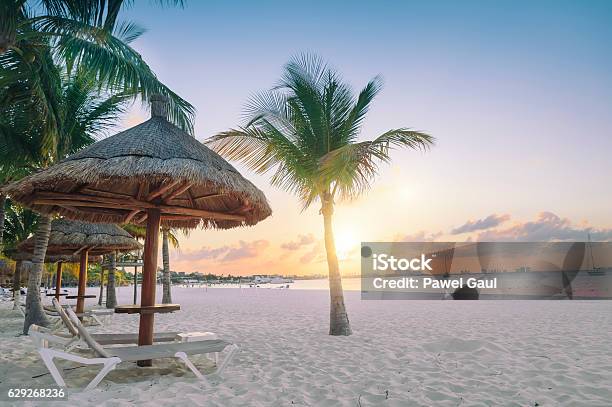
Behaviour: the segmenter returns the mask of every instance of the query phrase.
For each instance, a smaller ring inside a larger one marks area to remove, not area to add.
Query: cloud
[[[430,233],[422,230],[412,234],[404,235],[396,235],[394,240],[400,242],[429,242],[434,241],[438,238],[444,234],[442,232]]]
[[[506,214],[502,215],[493,214],[483,219],[473,220],[466,221],[466,223],[450,231],[450,233],[454,235],[459,234],[466,233],[493,228],[505,222],[510,219],[510,215]]]
[[[258,240],[250,242],[240,241],[237,247],[230,247],[226,253],[222,258],[221,261],[231,261],[240,259],[257,257],[270,243],[266,240]]]
[[[228,262],[241,259],[257,257],[264,250],[269,246],[269,241],[265,240],[259,240],[247,242],[240,240],[236,245],[228,245],[216,248],[204,247],[199,250],[180,254],[180,261],[191,260],[199,260],[210,259],[222,262]]]
[[[300,257],[300,263],[305,264],[316,262],[320,262],[325,260],[325,257],[323,253],[323,246],[320,241],[316,243],[318,244],[313,245],[312,249],[310,250]]]
[[[309,234],[307,235],[298,235],[297,240],[288,242],[281,244],[281,248],[286,250],[293,251],[298,250],[303,247],[315,243],[315,238],[313,234]]]
[[[594,241],[605,241],[612,240],[612,229],[603,228],[599,229],[587,225],[583,226],[573,224],[568,218],[562,218],[551,212],[541,212],[538,216],[536,220],[522,223],[518,223],[509,228],[499,229],[493,229],[482,232],[477,235],[475,241],[583,241],[587,239],[588,233]]]

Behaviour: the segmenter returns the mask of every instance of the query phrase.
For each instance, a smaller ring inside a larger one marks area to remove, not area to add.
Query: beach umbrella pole
[[[61,287],[62,271],[62,263],[61,261],[57,263],[56,276],[56,286],[55,299],[59,301]]]
[[[88,257],[88,249],[84,249],[81,253],[80,261],[79,276],[78,287],[77,300],[76,313],[81,315],[84,311],[85,291],[87,277]]]
[[[156,276],[157,272],[157,260],[159,245],[159,234],[161,219],[161,214],[159,209],[147,209],[147,226],[144,250],[144,259],[142,280],[141,287],[141,307],[155,305]],[[151,345],[153,342],[154,313],[143,313],[141,309],[140,317],[138,346]],[[137,362],[138,366],[152,366],[152,360],[141,360]]]
[[[137,302],[137,266],[135,266],[134,269],[134,275],[133,282],[134,280],[133,298],[133,304],[135,305]]]

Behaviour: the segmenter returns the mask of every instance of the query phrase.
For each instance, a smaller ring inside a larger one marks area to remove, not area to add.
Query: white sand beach
[[[435,301],[361,301],[359,292],[347,291],[346,301],[354,332],[351,337],[331,337],[327,335],[329,313],[327,292],[323,290],[214,289],[174,287],[173,298],[182,308],[180,312],[156,316],[155,331],[212,331],[242,347],[222,378],[212,378],[208,388],[183,366],[173,361],[155,362],[154,368],[136,368],[134,364],[123,363],[93,391],[85,392],[78,389],[92,378],[97,368],[85,367],[64,371],[67,383],[73,390],[61,405],[147,406],[433,406],[609,406],[612,399],[612,301],[491,301],[469,302]],[[2,303],[0,311],[0,389],[5,392],[12,387],[46,387],[54,384],[28,337],[19,336],[23,319],[17,311],[10,311],[10,303]],[[93,332],[134,332],[137,328],[137,315],[114,315],[111,326],[92,328]],[[123,287],[118,290],[119,303],[131,303],[131,287]],[[194,359],[198,368],[210,371],[213,363],[203,357]],[[64,362],[63,368],[76,367]]]

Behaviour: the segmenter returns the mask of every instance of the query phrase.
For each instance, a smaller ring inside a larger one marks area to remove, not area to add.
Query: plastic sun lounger
[[[192,355],[221,352],[229,347],[229,352],[214,372],[221,377],[223,372],[239,348],[234,344],[221,340],[214,340],[148,345],[144,346],[114,347],[105,348],[96,341],[82,325],[73,311],[68,309],[68,314],[80,335],[97,355],[97,358],[88,358],[62,351],[45,347],[39,347],[38,352],[49,371],[59,387],[67,387],[65,382],[53,360],[59,358],[87,365],[99,364],[104,366],[86,387],[86,391],[95,388],[109,372],[115,369],[116,365],[122,362],[131,362],[141,360],[165,358],[176,358],[180,360],[203,382],[208,383],[205,377],[187,357]]]
[[[101,321],[100,317],[104,317],[107,324],[109,318],[111,318],[114,314],[114,309],[93,309],[87,310],[85,312],[77,314],[78,317],[87,317],[92,318],[96,325],[106,325]],[[54,307],[44,306],[43,307],[47,315],[57,317],[59,313],[58,314],[57,308],[54,303]],[[51,301],[57,301],[55,298]],[[68,304],[64,307],[70,307]]]
[[[83,313],[79,313],[77,317],[89,317],[94,321],[94,325],[106,325],[100,319],[99,317],[104,317],[106,322],[108,318],[110,318],[114,314],[114,310],[99,310],[95,309],[93,310],[89,310]],[[57,311],[47,306],[43,306],[43,310],[47,316],[56,318],[60,316]],[[23,303],[21,303],[18,309],[25,318],[25,311],[26,305]],[[57,320],[53,322],[57,325],[58,321]]]
[[[57,300],[53,299],[53,304],[56,310],[59,315],[64,327],[68,330],[68,334],[62,333],[58,333],[58,329],[51,330],[43,327],[37,327],[33,329],[32,335],[40,341],[44,341],[49,342],[63,346],[65,350],[69,351],[75,347],[81,345],[88,346],[86,342],[81,338],[77,329],[72,322],[64,309]],[[102,345],[131,344],[138,344],[138,333],[103,333],[101,334],[90,334],[96,341]],[[154,334],[153,342],[172,342],[176,340],[179,332],[163,332]]]
[[[54,330],[42,327],[34,324],[29,328],[29,334],[38,347],[47,347],[52,344],[61,346],[65,351],[69,352],[74,348],[82,346],[88,348],[88,344],[79,336],[60,332],[56,329]],[[90,334],[100,345],[129,345],[138,343],[138,334],[126,333],[128,334]],[[165,332],[154,335],[154,342],[172,342],[176,341],[178,332]]]

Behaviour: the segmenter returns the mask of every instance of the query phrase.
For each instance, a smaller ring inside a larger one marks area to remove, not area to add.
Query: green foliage
[[[60,87],[58,72],[50,68],[56,63],[63,67],[69,75],[74,75],[77,70],[84,70],[100,90],[106,90],[114,94],[123,94],[133,99],[138,95],[148,105],[151,94],[160,93],[169,97],[169,118],[180,127],[191,132],[194,112],[193,107],[160,82],[142,58],[129,44],[143,34],[144,29],[129,21],[119,23],[117,16],[124,2],[52,0],[41,2],[41,6],[29,10],[28,5],[38,3],[33,1],[8,0],[2,2],[0,17],[0,89],[4,94],[0,96],[0,106],[4,108],[18,103],[29,109],[29,113],[38,117],[37,123],[44,129],[45,138],[42,142],[43,146],[52,149],[54,137],[59,133],[57,117],[59,113],[57,101],[54,97]],[[183,5],[181,1],[169,1],[164,3]]]
[[[285,67],[280,83],[269,91],[255,95],[247,104],[245,115],[247,120],[245,125],[213,136],[207,143],[222,155],[230,159],[239,160],[258,173],[273,171],[271,182],[275,186],[296,194],[306,209],[317,199],[332,201],[337,195],[342,199],[350,199],[358,196],[368,189],[378,170],[378,163],[390,161],[390,150],[399,147],[406,147],[414,149],[427,149],[434,143],[434,138],[424,133],[403,128],[392,129],[369,141],[358,141],[363,122],[373,100],[383,87],[380,77],[373,78],[356,96],[335,70],[329,67],[318,57],[305,54],[293,58]]]
[[[51,65],[46,66],[45,72],[53,72],[54,86],[42,92],[46,98],[53,101],[53,128],[49,129],[44,120],[49,116],[48,112],[40,115],[41,110],[34,102],[40,99],[32,97],[24,101],[15,100],[0,104],[0,166],[7,168],[13,179],[18,178],[39,167],[45,167],[64,158],[85,146],[91,144],[113,126],[124,111],[133,95],[122,92],[117,93],[101,92],[91,74],[79,69],[71,74],[51,61]],[[23,82],[9,83],[4,92],[0,89],[0,96],[6,96],[14,90],[18,92],[21,87],[29,89],[33,78],[26,78]]]
[[[17,245],[32,235],[36,229],[38,219],[38,215],[30,210],[15,204],[11,201],[7,200],[5,216],[5,220],[3,238],[4,250],[7,251],[14,250],[16,245]]]

